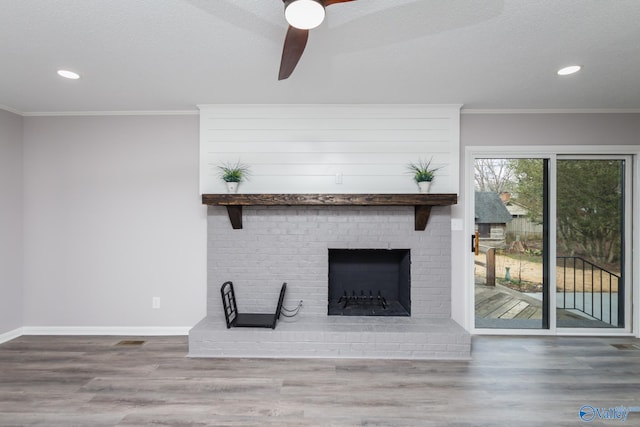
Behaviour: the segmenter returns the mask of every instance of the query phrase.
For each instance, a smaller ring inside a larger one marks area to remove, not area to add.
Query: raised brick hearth
[[[450,206],[433,207],[426,231],[416,231],[414,225],[414,208],[410,206],[265,207],[255,206],[245,207],[243,214],[243,228],[233,230],[225,207],[210,206],[208,213],[208,282],[207,317],[192,329],[189,336],[189,354],[193,357],[342,357],[432,359],[461,359],[470,357],[470,335],[451,318],[451,251]],[[411,317],[375,317],[327,316],[329,249],[409,249],[411,253]],[[300,314],[294,318],[282,318],[275,329],[226,328],[219,291],[221,284],[229,279],[234,282],[239,309],[243,312],[270,312],[274,310],[282,281],[288,283],[285,307],[295,307],[300,299],[304,301]]]

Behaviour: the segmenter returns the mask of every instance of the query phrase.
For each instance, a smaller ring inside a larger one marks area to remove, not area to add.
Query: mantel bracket
[[[415,224],[415,231],[425,231],[431,211],[432,206],[428,205],[416,205],[415,208],[414,220]]]
[[[227,212],[233,229],[243,229],[242,218],[242,206],[232,205],[226,205]]]

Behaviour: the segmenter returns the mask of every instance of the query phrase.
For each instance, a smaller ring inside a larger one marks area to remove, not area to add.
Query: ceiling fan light
[[[312,29],[320,25],[323,21],[325,16],[325,12],[323,4],[316,0],[293,0],[285,2],[285,17],[288,23],[295,28],[307,30]]]

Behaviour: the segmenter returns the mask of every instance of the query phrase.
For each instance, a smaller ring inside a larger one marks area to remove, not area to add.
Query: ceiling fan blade
[[[324,5],[325,7],[333,4],[347,2],[354,1],[356,0],[325,0],[324,3]]]
[[[282,80],[287,79],[292,73],[297,65],[305,49],[308,39],[309,31],[295,28],[296,27],[289,26],[284,43],[280,68],[278,80]]]

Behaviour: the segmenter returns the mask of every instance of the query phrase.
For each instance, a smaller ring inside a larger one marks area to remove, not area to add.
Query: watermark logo
[[[600,420],[615,420],[625,422],[630,412],[640,412],[640,407],[632,407],[618,406],[607,408],[601,408],[590,405],[583,405],[579,410],[579,417],[584,422],[591,422],[597,419]]]

